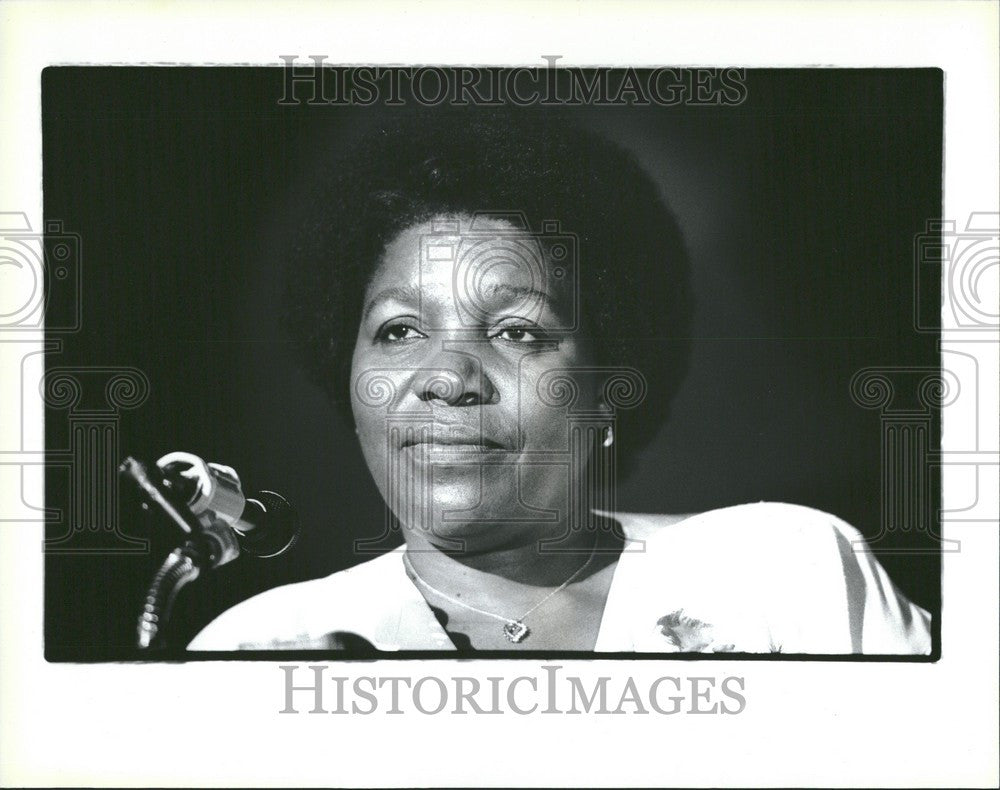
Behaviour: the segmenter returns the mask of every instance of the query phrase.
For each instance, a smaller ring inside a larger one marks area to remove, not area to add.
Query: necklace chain
[[[586,561],[563,582],[531,607],[518,618],[510,618],[478,608],[455,598],[439,590],[423,579],[413,566],[408,554],[404,552],[403,559],[414,580],[424,587],[440,597],[463,608],[500,621],[504,623],[503,632],[509,641],[516,643],[521,641],[528,636],[530,630],[523,622],[527,617],[553,597],[562,591],[580,575],[592,562],[596,552],[597,540],[596,540]]]

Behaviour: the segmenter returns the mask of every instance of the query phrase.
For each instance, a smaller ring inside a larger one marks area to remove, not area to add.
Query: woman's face
[[[462,217],[442,217],[405,230],[390,243],[368,286],[352,362],[352,407],[362,450],[380,491],[406,530],[442,549],[477,552],[514,543],[547,524],[555,531],[566,519],[570,496],[602,434],[594,421],[603,417],[594,380],[580,369],[594,367],[591,354],[573,330],[577,322],[574,260],[569,246],[517,230],[503,220]],[[593,429],[571,441],[571,428],[585,412]],[[578,394],[569,404],[567,394],[575,387]]]

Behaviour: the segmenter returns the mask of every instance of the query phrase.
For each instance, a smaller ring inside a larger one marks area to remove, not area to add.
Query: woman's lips
[[[484,444],[464,443],[416,442],[403,447],[429,447],[431,451],[450,452],[470,451],[483,452],[509,452],[506,448],[495,445]]]
[[[494,443],[447,442],[429,441],[418,441],[402,445],[402,450],[423,451],[430,455],[438,456],[445,455],[450,457],[464,455],[489,455],[496,456],[508,454],[514,451]]]
[[[494,461],[503,461],[514,452],[507,446],[495,439],[483,436],[479,433],[466,430],[436,430],[408,438],[401,443],[401,449],[414,458],[440,464],[457,464],[490,460]]]
[[[441,452],[509,452],[510,448],[505,444],[491,437],[485,435],[480,431],[453,426],[449,427],[434,426],[420,431],[415,435],[408,436],[400,444],[402,450],[408,447],[427,447],[430,451]]]

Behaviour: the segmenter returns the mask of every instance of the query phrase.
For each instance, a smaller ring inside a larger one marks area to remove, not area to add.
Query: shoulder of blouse
[[[627,539],[634,540],[693,534],[700,534],[707,537],[709,532],[714,533],[732,531],[735,536],[756,541],[763,539],[778,539],[795,534],[806,534],[820,530],[828,533],[831,528],[852,536],[861,537],[856,529],[834,515],[806,506],[779,502],[762,501],[713,509],[698,513],[679,515],[648,513],[619,512],[612,515],[620,522]]]
[[[629,589],[629,607],[637,612],[659,604],[667,590],[684,590],[684,600],[700,600],[709,605],[758,616],[769,629],[784,634],[784,652],[829,653],[929,654],[931,650],[930,615],[912,602],[895,586],[858,529],[838,517],[813,508],[776,502],[758,502],[713,510],[685,517],[624,513],[616,514],[633,553],[623,585]]]
[[[316,637],[330,633],[332,621],[341,629],[350,632],[357,622],[367,622],[370,616],[368,609],[374,603],[393,596],[399,586],[408,583],[400,559],[400,550],[393,550],[322,578],[279,586],[257,594],[224,611],[196,635],[186,649],[194,651],[220,651],[254,649],[299,649],[322,648],[328,645],[315,643]]]

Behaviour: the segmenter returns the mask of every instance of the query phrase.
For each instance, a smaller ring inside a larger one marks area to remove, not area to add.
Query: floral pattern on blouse
[[[682,607],[658,619],[657,624],[660,636],[665,637],[667,642],[679,652],[690,653],[765,652],[782,653],[782,646],[770,640],[768,646],[762,650],[761,647],[737,647],[735,642],[727,641],[718,634],[715,625],[708,623],[686,613]]]
[[[720,641],[714,631],[714,626],[684,613],[684,609],[679,609],[660,618],[657,622],[661,634],[666,637],[667,641],[680,652],[732,652],[736,649],[734,644]]]

